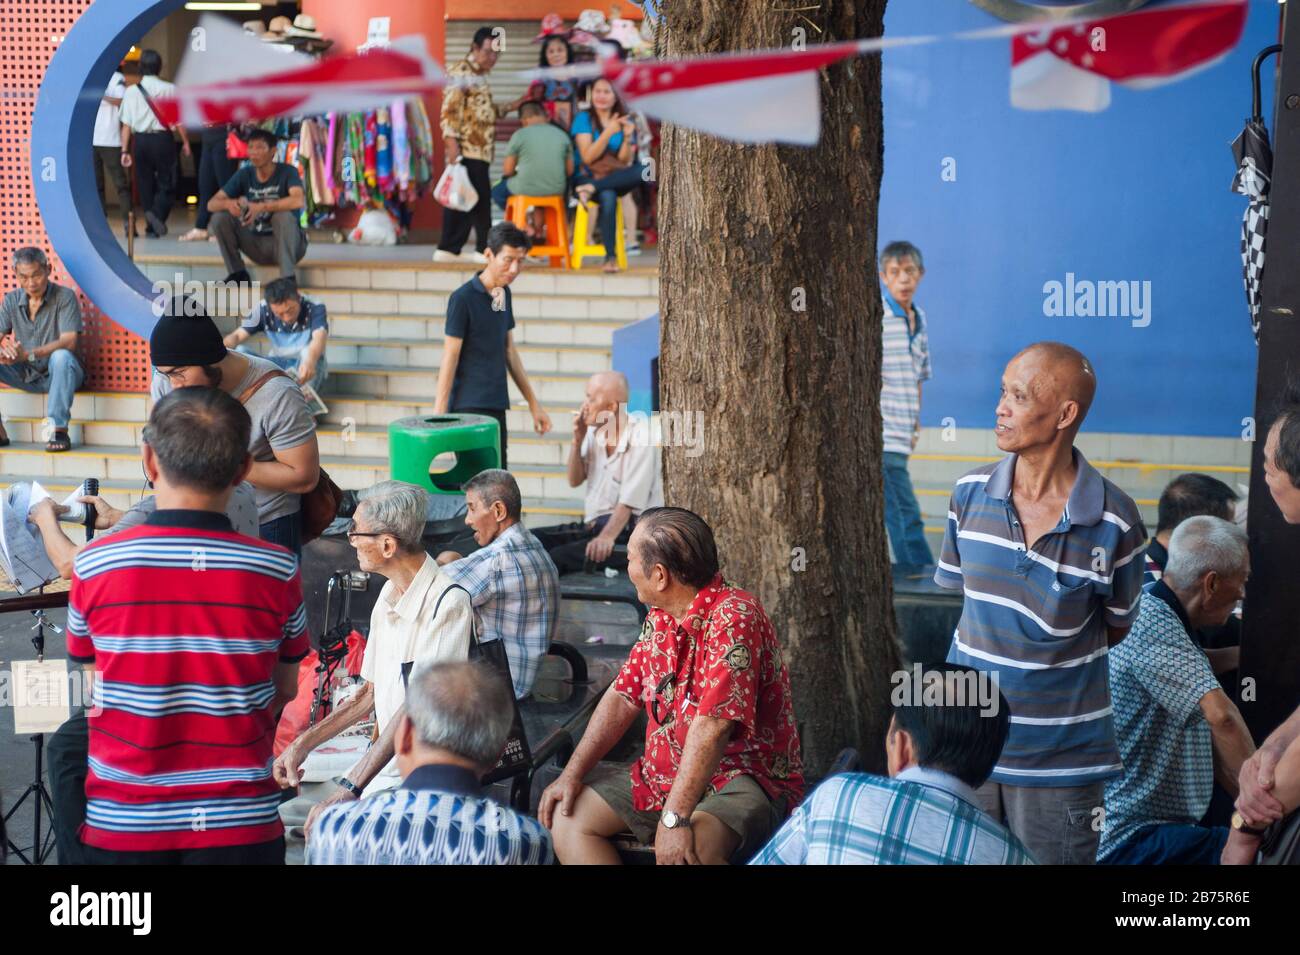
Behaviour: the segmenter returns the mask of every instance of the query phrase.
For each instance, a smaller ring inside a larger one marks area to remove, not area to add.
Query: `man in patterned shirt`
[[[437,559],[446,577],[470,593],[482,642],[503,639],[517,698],[528,696],[553,638],[559,605],[558,574],[542,543],[521,523],[521,495],[514,477],[507,470],[491,469],[479,473],[462,487],[466,496],[466,524],[472,528],[479,549],[464,557],[453,551],[442,552]]]
[[[653,844],[659,864],[720,864],[747,859],[772,833],[803,792],[801,750],[791,702],[789,678],[771,623],[756,598],[722,580],[712,529],[697,515],[679,508],[665,507],[643,510],[628,545],[628,573],[641,602],[654,609],[612,688],[603,698],[562,774],[542,795],[537,815],[555,836],[557,857],[565,864],[619,863],[611,838],[628,829],[644,844]],[[648,718],[644,755],[631,766],[596,766],[645,710]]]
[[[1192,635],[1199,628],[1222,625],[1243,595],[1249,568],[1248,542],[1244,529],[1217,517],[1197,516],[1180,523],[1169,539],[1169,553],[1163,578],[1146,589],[1131,633],[1108,657],[1117,738],[1124,768],[1123,775],[1105,786],[1105,811],[1098,860],[1112,864],[1216,864],[1228,837],[1228,828],[1197,825],[1208,809],[1215,775],[1235,798],[1240,767],[1255,752],[1254,742],[1235,705],[1220,686],[1207,657]]]
[[[495,104],[487,77],[500,55],[499,28],[483,26],[473,35],[471,48],[465,59],[447,68],[448,85],[443,95],[440,117],[446,164],[461,162],[478,196],[475,206],[467,212],[444,208],[442,234],[433,262],[460,262],[460,254],[472,228],[476,235],[476,253],[470,258],[480,263],[486,262],[484,252],[491,223],[491,184],[489,173],[494,154],[497,121],[526,101],[524,96],[508,104]]]
[[[970,692],[983,677],[975,669],[948,664],[934,664],[916,672],[902,671],[895,675],[894,712],[885,739],[888,777],[860,774],[839,774],[820,784],[750,864],[788,865],[891,864],[1033,864],[1033,859],[1016,837],[977,807],[974,790],[988,779],[1006,740],[1009,724],[1007,703],[994,686],[995,700],[990,708],[991,693]]]
[[[495,765],[505,745],[514,713],[509,693],[496,674],[479,663],[445,662],[417,666],[410,675],[404,712],[399,716],[394,741],[397,764],[403,780],[400,787],[348,804],[333,806],[324,811],[309,834],[306,856],[307,864],[456,865],[550,864],[553,857],[550,834],[537,821],[482,796],[480,779]]]
[[[925,314],[914,301],[915,291],[924,274],[921,252],[913,244],[899,241],[888,244],[880,255],[880,277],[883,299],[881,409],[883,430],[883,468],[885,519],[895,559],[900,566],[913,567],[933,564],[933,555],[926,540],[922,518],[908,471],[908,457],[916,447],[920,433],[919,416],[922,382],[932,376]]]

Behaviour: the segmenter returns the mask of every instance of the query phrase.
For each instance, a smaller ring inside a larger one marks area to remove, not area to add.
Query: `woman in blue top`
[[[599,228],[606,253],[604,272],[617,272],[616,246],[617,240],[617,209],[619,197],[633,190],[643,182],[643,169],[636,155],[636,126],[608,79],[600,78],[591,85],[591,107],[579,113],[573,122],[572,133],[582,166],[574,178],[578,200],[586,204],[595,196],[599,206]]]

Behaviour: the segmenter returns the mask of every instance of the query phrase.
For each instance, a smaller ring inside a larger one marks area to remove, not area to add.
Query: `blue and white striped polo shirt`
[[[948,520],[935,583],[964,591],[965,600],[948,661],[998,673],[999,686],[1011,708],[1009,737],[990,781],[1011,785],[1064,787],[1111,779],[1121,772],[1109,691],[1107,627],[1128,628],[1136,619],[1143,580],[1146,531],[1134,502],[1088,463],[1075,448],[1076,479],[1059,523],[1027,550],[1021,524],[1010,499],[1016,454],[972,471],[958,480],[950,501]]]
[[[904,309],[883,289],[881,410],[883,431],[883,451],[910,455],[912,451],[912,437],[919,418],[920,397],[918,387],[920,382],[932,378],[926,317],[921,308],[914,303],[915,331],[910,330]]]

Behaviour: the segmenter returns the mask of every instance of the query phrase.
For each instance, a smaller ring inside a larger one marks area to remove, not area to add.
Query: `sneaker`
[[[462,261],[461,257],[459,254],[444,250],[438,249],[433,253],[432,261],[436,263],[458,263]]]
[[[145,216],[151,230],[159,237],[167,235],[168,231],[168,227],[164,221],[151,211],[146,211]]]
[[[462,260],[466,259],[477,264],[486,264],[487,262],[486,256],[481,252],[476,251],[468,255],[461,255]]]

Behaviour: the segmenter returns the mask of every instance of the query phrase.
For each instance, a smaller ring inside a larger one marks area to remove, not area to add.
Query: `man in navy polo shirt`
[[[948,520],[935,582],[964,592],[963,610],[947,661],[994,672],[1011,709],[1011,733],[989,781],[977,791],[982,808],[1011,829],[1041,864],[1090,864],[1095,861],[1103,815],[1103,784],[1121,773],[1107,672],[1107,650],[1121,641],[1137,617],[1147,534],[1134,501],[1092,467],[1073,444],[1096,392],[1093,365],[1077,349],[1056,342],[1039,342],[1016,354],[1003,373],[996,429],[997,445],[1009,455],[998,463],[977,468],[958,480],[950,501]]]
[[[509,287],[520,271],[530,245],[527,235],[518,227],[503,221],[492,227],[488,234],[485,268],[449,296],[444,333],[444,352],[438,379],[434,413],[476,413],[496,418],[500,431],[501,469],[507,469],[507,410],[510,404],[506,375],[508,371],[528,405],[537,434],[547,434],[552,422],[534,393],[511,335],[515,324]]]

